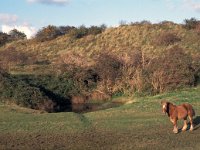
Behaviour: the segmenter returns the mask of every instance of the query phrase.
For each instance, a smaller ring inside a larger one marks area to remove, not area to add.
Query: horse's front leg
[[[174,133],[178,133],[177,120],[176,118],[170,118],[170,120],[173,124],[174,127],[173,130]]]

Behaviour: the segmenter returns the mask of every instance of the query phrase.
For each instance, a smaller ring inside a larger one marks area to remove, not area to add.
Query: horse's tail
[[[195,116],[195,112],[192,106],[191,112],[193,113],[191,113],[193,117]]]
[[[193,117],[195,116],[195,111],[191,104],[189,104],[185,103],[184,105],[183,103],[183,107],[187,109],[185,110],[187,110],[189,115]]]

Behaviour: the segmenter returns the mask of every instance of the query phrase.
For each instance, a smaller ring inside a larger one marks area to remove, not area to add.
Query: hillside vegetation
[[[159,24],[152,24],[147,22],[137,23],[115,27],[105,28],[105,26],[87,28],[83,26],[76,28],[72,27],[64,28],[57,28],[53,26],[49,26],[39,31],[35,38],[28,40],[16,40],[5,44],[0,47],[0,65],[9,75],[9,79],[2,75],[0,84],[2,88],[0,90],[2,99],[14,99],[13,102],[17,101],[18,105],[18,98],[22,98],[20,104],[37,109],[41,108],[48,111],[61,111],[67,108],[61,108],[61,106],[89,102],[93,100],[107,100],[113,97],[125,95],[131,96],[152,95],[182,88],[195,86],[199,83],[200,71],[200,38],[199,21],[192,20],[186,20],[185,25],[177,24],[170,22],[163,22]],[[25,87],[30,87],[31,90],[48,99],[48,104],[44,103],[39,108],[37,104],[38,98],[27,98],[33,101],[26,104],[27,100],[23,94],[18,96],[12,93],[19,93]],[[8,87],[7,82],[2,80],[12,80],[18,86],[22,85],[23,88],[11,88],[11,94],[4,94]]]

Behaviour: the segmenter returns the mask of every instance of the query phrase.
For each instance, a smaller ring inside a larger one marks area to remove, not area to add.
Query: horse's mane
[[[170,116],[170,109],[172,112],[172,108],[175,108],[177,106],[175,105],[174,104],[170,102],[166,102],[167,104],[167,108],[166,112],[168,115],[169,118]]]

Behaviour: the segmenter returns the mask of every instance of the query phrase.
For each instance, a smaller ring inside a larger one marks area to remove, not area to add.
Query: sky
[[[141,21],[145,20],[150,21],[153,23],[158,23],[162,21],[172,21],[176,23],[183,23],[185,19],[189,19],[193,17],[199,20],[200,18],[200,0],[0,0],[0,30],[7,33],[14,28],[26,34],[28,38],[33,37],[36,32],[44,27],[49,25],[62,26],[66,26],[68,25],[77,27],[81,25],[89,26],[94,25],[99,25],[104,24],[108,26],[117,26],[122,21],[127,23]]]

